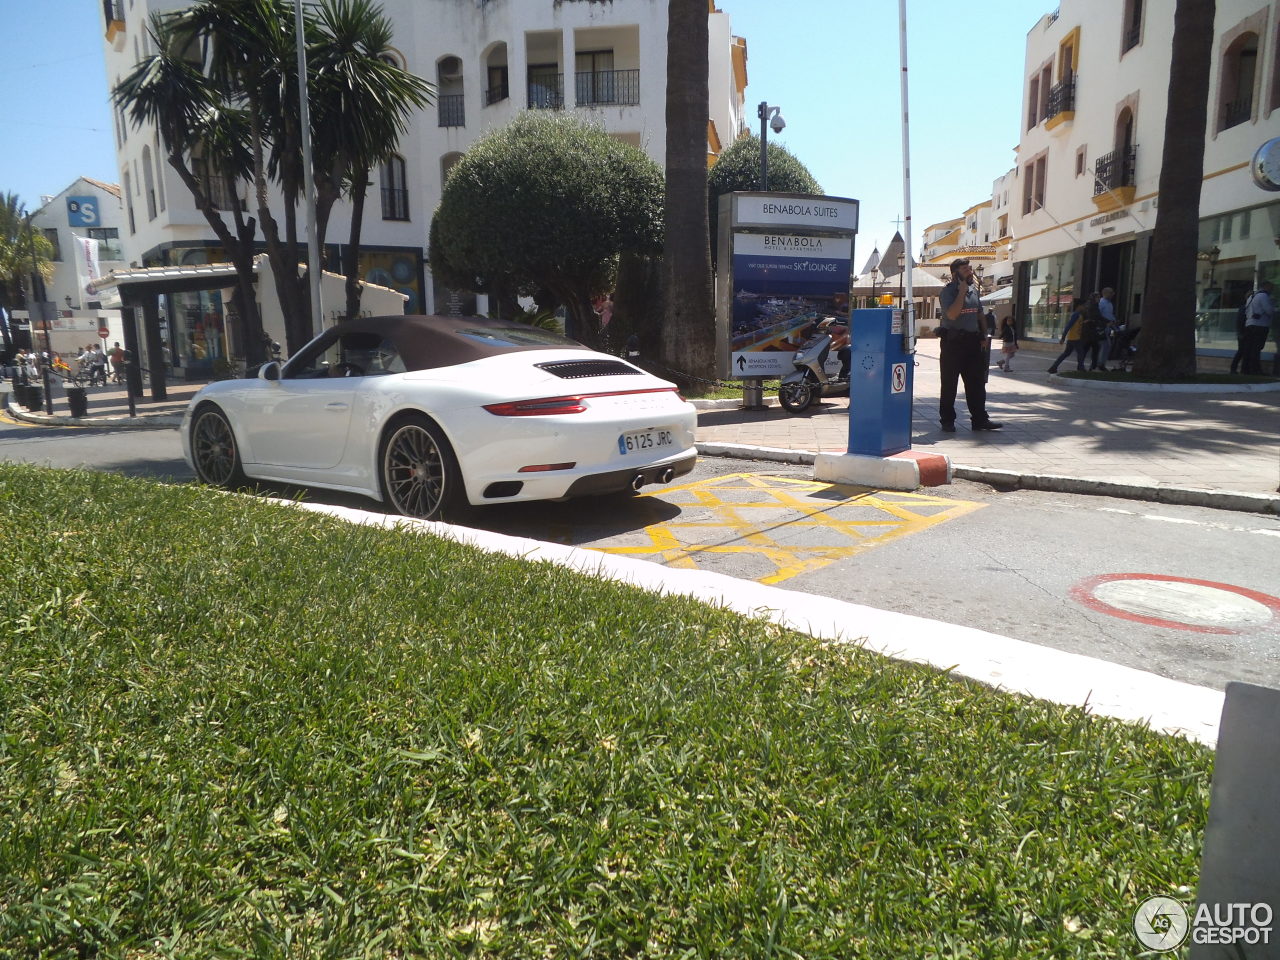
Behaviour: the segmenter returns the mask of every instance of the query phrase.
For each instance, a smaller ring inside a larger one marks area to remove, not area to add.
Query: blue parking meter
[[[913,388],[913,357],[904,350],[901,328],[895,330],[893,309],[887,308],[864,308],[852,311],[850,330],[850,390],[848,454],[878,457],[887,457],[911,448],[910,436]]]

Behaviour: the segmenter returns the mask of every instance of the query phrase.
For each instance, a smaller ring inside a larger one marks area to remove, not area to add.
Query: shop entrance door
[[[1124,324],[1135,310],[1132,302],[1133,286],[1133,268],[1135,245],[1133,239],[1107,245],[1089,245],[1086,250],[1084,275],[1086,282],[1079,295],[1086,297],[1091,293],[1107,287],[1113,288],[1116,294],[1114,302],[1118,320]]]

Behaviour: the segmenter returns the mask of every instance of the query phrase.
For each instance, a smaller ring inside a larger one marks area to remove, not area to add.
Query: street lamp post
[[[897,260],[899,268],[899,308],[903,310],[904,304],[904,296],[903,289],[905,277],[905,272],[906,262],[905,251],[900,251]]]
[[[875,307],[877,303],[876,296],[876,290],[879,274],[878,266],[873,266],[872,272],[872,292],[870,304],[871,307]]]
[[[760,142],[761,146],[760,165],[760,173],[761,191],[768,191],[767,141],[768,130],[771,126],[775,133],[780,133],[786,126],[785,120],[781,114],[781,108],[762,101],[758,106],[758,117],[761,123]]]

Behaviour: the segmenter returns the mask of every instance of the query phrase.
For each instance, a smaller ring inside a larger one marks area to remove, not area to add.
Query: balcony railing
[[[1245,98],[1224,104],[1222,111],[1222,129],[1226,129],[1249,121],[1252,116],[1252,97]]]
[[[485,102],[487,106],[509,98],[509,85],[505,82],[498,85],[494,85],[485,91]]]
[[[1052,87],[1049,94],[1047,113],[1047,118],[1052,118],[1060,114],[1074,110],[1074,99],[1075,77],[1071,74],[1060,83]]]
[[[123,0],[103,0],[103,5],[105,21],[108,26],[113,23],[123,23],[125,20]]]
[[[464,95],[447,95],[438,97],[438,127],[461,127],[465,125]]]
[[[544,74],[531,77],[528,84],[528,109],[559,109],[564,107],[563,84],[563,74]]]
[[[1097,159],[1095,166],[1095,176],[1094,195],[1098,196],[1108,191],[1124,187],[1136,187],[1136,153],[1137,147],[1133,146],[1126,150],[1116,150]]]
[[[575,100],[577,105],[634,105],[640,102],[639,69],[581,72],[575,74]]]
[[[387,220],[405,221],[409,220],[409,193],[408,189],[390,188],[381,188],[382,208],[382,219]]]

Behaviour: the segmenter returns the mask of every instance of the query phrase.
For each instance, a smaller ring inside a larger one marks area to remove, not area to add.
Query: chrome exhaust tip
[[[675,475],[675,472],[673,468],[668,467],[660,472],[657,478],[658,482],[665,484],[671,482]]]
[[[638,473],[632,478],[630,485],[634,491],[639,491],[645,483],[644,474]]]

